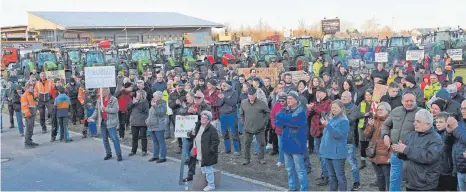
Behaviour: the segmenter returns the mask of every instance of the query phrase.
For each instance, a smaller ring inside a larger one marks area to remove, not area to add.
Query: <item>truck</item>
[[[4,47],[6,48],[2,48],[2,57],[0,69],[3,71],[11,64],[18,63],[20,60],[20,49],[16,48],[12,48]]]

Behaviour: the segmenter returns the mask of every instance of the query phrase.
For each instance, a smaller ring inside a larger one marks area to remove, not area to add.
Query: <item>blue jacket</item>
[[[330,119],[327,125],[324,129],[320,147],[320,157],[330,159],[346,159],[348,154],[347,149],[347,139],[349,131],[349,125],[350,127],[349,120],[344,116],[335,116]]]
[[[307,123],[306,110],[304,105],[298,104],[298,107],[295,109],[290,109],[289,107],[283,108],[280,112],[276,114],[274,122],[276,126],[283,129],[283,149],[285,153],[292,154],[297,154],[304,153],[306,149],[307,141],[307,135],[306,133],[308,128]]]
[[[68,117],[69,105],[70,107],[71,103],[70,98],[65,94],[60,94],[56,97],[58,98],[55,98],[54,105],[56,109],[57,118],[58,117]]]
[[[464,158],[463,153],[466,149],[466,130],[464,121],[459,121],[459,125],[458,126],[452,133],[456,140],[454,145],[453,146],[453,162],[454,170],[455,170],[459,173],[465,174],[466,172],[466,158]]]

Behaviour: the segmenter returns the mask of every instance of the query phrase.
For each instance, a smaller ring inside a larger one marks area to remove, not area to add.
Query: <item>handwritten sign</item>
[[[275,68],[282,69],[283,67],[283,63],[270,63],[269,66],[271,68]]]
[[[239,40],[240,48],[241,49],[245,48],[243,47],[250,44],[253,44],[252,38],[250,37],[240,37],[240,42]]]
[[[379,53],[375,53],[375,62],[388,62],[388,53],[386,52],[383,52]]]
[[[116,85],[115,71],[115,67],[113,66],[106,66],[102,67],[85,67],[85,87],[88,88],[100,88],[115,87]]]
[[[424,57],[424,50],[409,50],[407,51],[406,52],[406,60],[412,61],[413,60],[417,61],[417,60],[421,59],[421,61]]]
[[[57,70],[55,71],[47,71],[45,72],[46,78],[51,80],[60,79],[66,79],[65,71],[63,70]]]
[[[197,120],[198,122],[198,117],[197,115],[193,115],[185,116],[177,115],[175,121],[175,137],[178,138],[187,138],[189,132],[194,131],[196,124]]]
[[[263,79],[267,77],[269,77],[271,80],[271,85],[274,86],[277,84],[278,77],[279,73],[279,69],[277,68],[255,68],[256,72],[257,72],[257,76],[261,77]],[[238,73],[240,74],[244,74],[246,79],[249,78],[250,74],[250,69],[253,69],[251,68],[238,68]]]
[[[373,101],[380,102],[381,97],[382,97],[386,94],[388,90],[388,86],[380,84],[375,84],[374,88],[373,97]]]
[[[349,59],[348,63],[350,67],[357,68],[359,67],[360,59]]]
[[[462,50],[463,49],[448,49],[447,51],[448,55],[452,58],[453,61],[459,61],[463,60],[462,55],[463,55]]]
[[[294,84],[297,85],[297,83],[301,80],[303,80],[307,82],[311,79],[310,78],[309,74],[304,71],[288,71],[290,72],[285,72],[290,74],[292,75],[292,79]]]

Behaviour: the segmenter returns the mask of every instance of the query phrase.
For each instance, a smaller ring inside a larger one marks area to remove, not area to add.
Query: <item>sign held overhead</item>
[[[88,88],[101,88],[112,87],[116,87],[115,68],[114,66],[105,66],[103,67],[85,67],[85,87]]]

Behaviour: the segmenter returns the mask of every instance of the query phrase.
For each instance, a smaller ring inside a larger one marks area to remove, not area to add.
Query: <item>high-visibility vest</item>
[[[85,97],[85,92],[84,88],[80,87],[78,93],[78,101],[82,104],[80,105],[84,105],[85,99],[86,95]]]
[[[36,106],[33,95],[28,91],[26,91],[21,97],[21,109],[22,113],[26,118],[32,116],[30,109],[31,108],[36,108]]]
[[[39,98],[40,95],[45,95],[47,94],[52,95],[52,91],[54,88],[53,82],[50,80],[46,79],[42,84],[42,81],[41,80],[37,81],[34,88],[34,96],[37,98]]]

